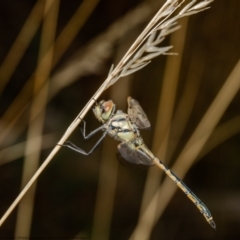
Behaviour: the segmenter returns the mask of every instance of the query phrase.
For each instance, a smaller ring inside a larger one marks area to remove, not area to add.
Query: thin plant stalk
[[[3,128],[0,124],[2,131],[0,135],[0,144],[3,145],[3,142],[6,143],[6,146],[10,145],[8,143],[15,140],[11,140],[16,138],[12,137],[11,130],[13,129],[17,122],[19,123],[21,118],[26,110],[28,106],[27,104],[26,106],[16,113],[16,114],[5,128]],[[19,128],[15,130],[16,135],[18,135],[19,131]],[[9,139],[10,137],[10,141]],[[20,131],[21,133],[21,130]]]
[[[22,57],[34,36],[36,32],[40,25],[40,23],[43,17],[44,17],[43,13],[44,1],[40,0],[35,4],[35,5],[32,10],[22,28],[20,32],[8,53],[1,66],[0,67],[0,96],[2,92],[3,92],[6,85],[20,61]]]
[[[180,54],[175,57],[168,56],[167,61],[166,67],[163,79],[163,84],[160,96],[157,114],[156,124],[153,138],[153,142],[152,151],[157,152],[156,156],[165,161],[166,157],[166,153],[168,146],[168,132],[171,126],[172,117],[175,103],[176,94],[177,86],[179,78],[181,64],[187,27],[188,18],[183,18],[185,19],[181,19],[181,31],[176,32],[171,35],[170,44],[174,46],[174,50]],[[144,190],[140,213],[140,217],[146,208],[157,189],[162,175],[162,172],[155,168],[150,168],[147,177]],[[151,216],[154,217],[154,210]]]
[[[100,0],[84,0],[80,5],[76,11],[66,25],[58,37],[55,43],[55,48],[56,50],[54,54],[53,65],[54,67],[58,63],[61,58],[73,41],[79,32],[79,31],[84,25],[91,15],[97,6]]]
[[[199,158],[201,158],[209,152],[214,148],[222,143],[236,134],[238,134],[240,131],[240,123],[239,125],[240,119],[240,115],[237,116],[222,124],[218,127],[214,131],[211,137],[210,138],[208,145],[207,143],[206,145],[201,152]]]
[[[117,182],[118,174],[118,165],[119,165],[117,161],[109,161],[116,156],[115,143],[112,139],[106,138],[102,145],[102,153],[100,163],[99,172],[98,187],[95,208],[94,214],[92,231],[91,240],[105,240],[109,239],[114,205],[114,201]],[[120,81],[117,85],[113,85],[110,92],[110,99],[116,98],[116,102],[115,102],[117,106],[122,105],[122,103],[120,103],[121,99],[126,99],[129,94],[130,90],[130,86],[129,81],[132,75],[128,75],[124,81]],[[116,59],[123,53],[123,49],[126,44],[120,46],[117,54]]]
[[[171,133],[168,133],[173,136],[172,139],[171,143],[168,147],[167,159],[171,159],[174,152],[186,127],[188,121],[193,109],[198,93],[198,92],[202,78],[204,69],[204,64],[203,57],[202,59],[199,55],[197,59],[196,59],[195,55],[193,52],[192,57],[190,63],[189,70],[187,76],[186,83],[182,94],[181,95],[180,99],[175,111],[171,125],[172,125],[171,129],[167,130]]]
[[[27,134],[27,141],[25,151],[25,157],[24,161],[22,181],[21,186],[24,187],[31,177],[36,171],[38,169],[40,157],[42,146],[42,132],[44,124],[45,115],[45,111],[47,103],[48,93],[48,88],[44,88],[43,93],[40,98],[35,98],[31,105],[29,121],[29,126]],[[51,70],[53,54],[53,50],[48,56],[50,58],[44,58],[45,53],[53,43],[55,37],[56,27],[58,15],[59,1],[52,0],[45,2],[45,7],[44,11],[46,15],[44,19],[42,32],[42,36],[40,45],[39,64],[37,68],[34,82],[33,95],[37,95],[36,94],[39,88],[49,77]],[[15,233],[15,237],[17,238],[20,236],[25,236],[30,237],[31,223],[33,211],[36,182],[20,203],[18,209],[16,226]],[[34,146],[37,147],[37,151],[31,154],[27,154]],[[42,112],[35,121],[33,121],[38,113],[38,112]],[[39,140],[36,142],[32,142],[33,137]]]
[[[170,45],[174,45],[174,50],[178,52],[178,56],[174,57],[168,57],[165,70],[162,87],[160,95],[159,104],[157,114],[157,121],[158,123],[155,130],[156,132],[154,138],[153,145],[152,147],[154,152],[158,152],[159,156],[166,158],[166,153],[168,146],[168,140],[166,140],[164,145],[163,142],[164,138],[169,138],[165,135],[167,135],[168,129],[170,128],[173,116],[175,104],[180,72],[184,48],[188,22],[188,18],[183,18],[180,23],[181,25],[181,31],[178,31],[171,35]]]
[[[55,145],[56,140],[55,134],[51,133],[49,134],[45,134],[45,135],[30,139],[33,143],[33,147],[29,149],[29,153],[25,151],[26,145],[26,141],[17,143],[17,144],[11,146],[0,150],[0,166],[16,160],[21,158],[25,155],[33,154],[34,153],[38,151],[38,148],[37,143],[40,141],[39,138],[43,137],[43,141],[42,150],[45,149],[52,147],[54,145]]]
[[[213,1],[209,0],[203,1],[193,6],[196,1],[194,0],[180,11],[176,16],[171,17],[175,10],[179,8],[184,1],[172,0],[168,0],[150,22],[143,32],[137,39],[130,48],[130,49],[115,68],[111,68],[107,78],[82,110],[77,116],[66,131],[58,143],[24,188],[0,220],[0,227],[6,219],[29,189],[52,159],[60,149],[65,142],[77,127],[96,101],[105,90],[116,82],[120,78],[131,74],[139,70],[150,63],[151,59],[163,54],[168,54],[168,51],[172,48],[171,46],[165,47],[157,47],[158,44],[169,34],[176,30],[177,19],[202,11],[209,7],[205,7]]]
[[[91,240],[108,240],[110,237],[110,231],[111,227],[114,204],[115,194],[117,182],[118,174],[118,165],[119,165],[117,161],[109,161],[113,159],[116,153],[115,148],[114,141],[110,141],[113,139],[106,138],[102,145],[102,151],[99,169],[98,186],[95,206],[94,210],[93,223],[92,229]]]

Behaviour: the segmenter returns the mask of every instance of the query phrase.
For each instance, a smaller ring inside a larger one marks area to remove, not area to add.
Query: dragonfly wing
[[[154,164],[150,158],[143,152],[139,150],[136,149],[136,150],[131,149],[126,143],[122,143],[118,145],[118,150],[122,158],[126,161],[132,164],[143,165],[147,166],[151,166],[154,165]],[[122,159],[119,159],[120,162],[122,162]]]
[[[140,129],[150,129],[151,125],[147,117],[147,116],[140,105],[138,101],[130,97],[129,96],[127,100],[128,104],[128,114],[133,123]]]

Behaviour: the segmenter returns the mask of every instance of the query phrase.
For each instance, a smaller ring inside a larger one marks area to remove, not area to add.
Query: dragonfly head
[[[94,106],[93,111],[93,112],[95,116],[100,122],[104,123],[110,119],[115,110],[115,105],[112,100],[110,100],[106,101],[102,100]]]

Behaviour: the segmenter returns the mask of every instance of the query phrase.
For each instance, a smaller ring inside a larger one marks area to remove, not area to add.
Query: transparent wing
[[[143,165],[147,166],[151,166],[155,164],[153,162],[145,153],[141,151],[136,149],[136,150],[131,149],[126,143],[122,143],[118,145],[118,150],[122,158],[126,161],[132,164]],[[118,158],[120,162],[123,162],[121,158]]]
[[[129,96],[127,100],[128,104],[128,114],[133,123],[140,129],[150,129],[151,125],[147,117],[147,116],[140,105],[138,101],[130,97]]]

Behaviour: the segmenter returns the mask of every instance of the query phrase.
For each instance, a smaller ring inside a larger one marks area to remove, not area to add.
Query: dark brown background
[[[216,147],[192,166],[184,180],[187,185],[207,204],[213,215],[217,225],[217,232],[211,229],[199,213],[184,195],[178,190],[152,232],[151,239],[195,239],[225,239],[229,240],[240,239],[240,188],[239,174],[240,168],[240,137],[239,132],[232,137]],[[65,236],[72,238],[80,232],[84,232],[87,236],[91,235],[99,172],[101,150],[101,146],[88,158],[66,149],[62,149],[40,177],[35,198],[35,205],[31,231],[32,236],[44,236],[49,239],[53,236]],[[176,104],[179,100],[191,62],[195,59],[201,58],[204,63],[204,68],[197,98],[187,126],[173,159],[177,156],[191,134],[239,59],[240,53],[240,0],[217,0],[211,4],[211,9],[190,17],[185,44]],[[57,93],[48,105],[46,115],[44,133],[55,133],[57,141],[71,122],[104,80],[107,74],[112,62],[116,63],[125,50],[119,49],[120,45],[126,50],[148,22],[144,22],[115,43],[112,50],[104,60],[100,59],[99,68],[84,74],[71,84]],[[118,178],[110,234],[110,239],[128,239],[137,222],[143,189],[147,170],[143,169],[128,168],[120,166],[118,170]],[[136,0],[123,0],[119,1],[107,0],[101,0],[99,4],[53,71],[52,76],[66,67],[69,61],[81,55],[88,43],[100,34],[105,32],[109,26],[137,6],[142,1]],[[146,112],[152,124],[152,130],[144,135],[147,145],[151,147],[154,130],[157,107],[166,57],[160,56],[144,69],[133,75],[128,91],[131,96],[139,100]],[[0,63],[3,61],[36,1],[11,1],[0,2]],[[39,30],[34,38],[0,98],[0,114],[3,115],[26,81],[31,75],[36,67],[41,31]],[[0,216],[4,213],[20,191],[20,186],[23,163],[22,158],[0,166]],[[80,4],[80,0],[61,1],[57,31],[57,35]],[[16,220],[15,210],[0,229],[0,239],[13,237]],[[240,111],[239,105],[240,96],[238,93],[219,123],[223,123],[238,115]],[[71,138],[73,142],[85,149],[90,149],[96,139],[85,142],[77,130]],[[109,89],[104,93],[103,98],[111,98],[119,104],[121,109],[126,109],[126,98],[112,97]],[[95,128],[99,125],[90,112],[86,117],[88,131]],[[17,139],[15,143],[26,139],[26,130]],[[42,151],[42,161],[47,156],[51,149]],[[3,144],[2,148],[14,143],[9,140]],[[112,144],[116,149],[117,143]],[[80,50],[80,55],[75,55]]]

